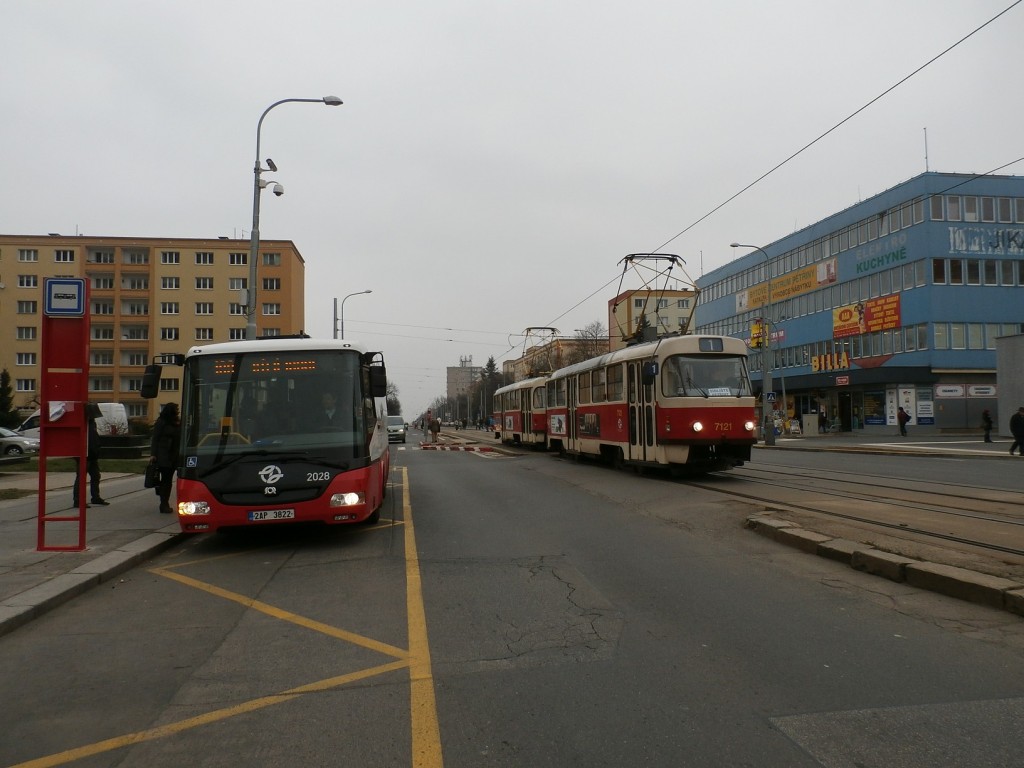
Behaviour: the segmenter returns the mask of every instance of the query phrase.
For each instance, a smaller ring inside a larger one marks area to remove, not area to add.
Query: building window
[[[147,302],[128,302],[123,305],[123,314],[131,316],[144,316],[149,314]]]
[[[90,356],[90,366],[113,366],[113,352],[108,350],[109,351],[100,351],[92,352]]]
[[[179,340],[179,329],[176,327],[161,327],[161,341],[174,341]]]
[[[177,379],[167,378],[165,379],[161,379],[160,384],[160,392],[176,392],[180,390],[180,381]]]
[[[161,289],[174,290],[180,289],[180,278],[176,276],[172,277],[165,276],[161,278]]]
[[[142,379],[136,378],[127,378],[121,380],[121,392],[137,392],[141,391]]]
[[[281,289],[281,278],[263,278],[262,285],[263,290],[268,291],[275,291]]]
[[[985,349],[984,332],[984,325],[979,323],[969,323],[967,326],[967,344],[969,349]]]
[[[966,336],[964,323],[951,323],[949,335],[950,347],[952,349],[962,350],[966,348]]]
[[[645,305],[645,299],[641,298],[634,298],[634,302],[633,304],[634,308],[639,309],[643,309]]]
[[[16,379],[16,392],[36,392],[36,379],[27,378],[25,379]]]
[[[210,315],[214,314],[214,306],[212,302],[197,302],[195,305],[195,315]]]
[[[127,357],[126,365],[131,366],[144,366],[148,364],[147,354],[142,352],[132,352]]]
[[[213,328],[195,328],[195,339],[202,341],[209,341],[213,340]]]
[[[161,302],[161,315],[175,315],[179,314],[179,306],[178,302]]]
[[[195,277],[195,290],[212,290],[214,286],[213,277]]]
[[[73,263],[75,260],[75,254],[73,250],[57,249],[59,250],[55,250],[55,263]]]
[[[34,249],[18,249],[18,262],[38,262],[38,250]]]
[[[262,262],[263,266],[281,266],[281,253],[262,253]]]
[[[89,379],[89,392],[113,392],[113,377],[93,377]]]
[[[264,303],[262,306],[262,313],[264,316],[281,315],[281,303]]]
[[[16,356],[16,365],[20,366],[35,365],[36,363],[36,353],[32,352],[19,352]]]
[[[234,302],[229,304],[229,315],[233,315],[237,316],[241,315],[243,316],[247,314],[247,308],[245,304]]]
[[[247,286],[247,278],[239,277],[231,277],[228,284],[229,290],[233,291],[244,290]]]
[[[93,251],[87,254],[87,262],[94,264],[115,264],[114,251]]]
[[[995,202],[995,198],[991,197],[981,197],[981,221],[987,223],[994,223],[996,219]]]
[[[180,252],[172,251],[163,251],[161,254],[161,264],[166,265],[180,265]]]
[[[94,301],[92,304],[92,315],[114,315],[114,307],[112,302],[108,301]]]
[[[149,327],[144,325],[138,326],[127,325],[122,327],[122,339],[131,341],[148,340],[149,336]]]
[[[966,285],[980,285],[981,281],[980,266],[979,260],[975,259],[967,259],[965,263],[966,265]]]
[[[91,339],[99,341],[112,341],[114,338],[114,330],[112,326],[103,326],[91,325]]]
[[[195,261],[196,265],[205,265],[209,266],[214,264],[214,254],[211,252],[196,252],[195,257]]]
[[[137,291],[149,289],[149,280],[148,276],[140,275],[132,275],[122,279],[122,288],[126,290],[132,290]]]
[[[145,250],[125,250],[123,253],[123,263],[127,265],[148,265],[149,261],[149,253]]]
[[[243,266],[248,264],[248,254],[243,252],[236,252],[232,253],[229,253],[229,265],[236,266]]]
[[[979,219],[978,204],[978,198],[974,196],[965,196],[962,198],[963,202],[963,220],[966,222],[977,222]]]
[[[114,290],[114,278],[109,276],[95,276],[92,280],[92,287],[96,290]]]
[[[35,340],[37,337],[37,328],[33,326],[18,326],[16,330],[16,338],[19,340]]]
[[[246,337],[246,329],[242,328],[230,328],[229,331],[229,340],[244,340]],[[265,333],[264,335],[269,335]]]
[[[949,259],[949,284],[954,285],[962,285],[964,282],[964,278],[963,261],[959,259]]]
[[[934,221],[940,221],[944,220],[943,211],[943,198],[940,196],[932,196],[930,199],[930,218]]]
[[[23,288],[38,288],[38,275],[18,275],[18,287]]]
[[[958,196],[946,196],[946,219],[949,221],[962,221],[961,206],[961,198]]]
[[[263,328],[263,337],[275,337],[281,335],[281,328]],[[244,329],[238,329],[243,331],[244,335]]]

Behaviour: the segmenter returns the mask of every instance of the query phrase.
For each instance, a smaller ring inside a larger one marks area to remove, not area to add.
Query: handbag
[[[160,470],[156,462],[150,462],[146,468],[144,478],[144,488],[155,488],[159,485],[160,479]]]

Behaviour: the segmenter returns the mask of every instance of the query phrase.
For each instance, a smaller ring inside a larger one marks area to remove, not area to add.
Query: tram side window
[[[605,377],[605,369],[597,369],[592,372],[592,402],[597,403],[604,402],[606,398]]]
[[[580,404],[589,404],[591,401],[591,374],[588,372],[579,375],[578,380],[578,398]]]
[[[623,401],[623,369],[622,365],[614,365],[607,368],[606,377],[607,401]]]
[[[533,409],[543,409],[545,406],[545,387],[536,387],[533,391]]]

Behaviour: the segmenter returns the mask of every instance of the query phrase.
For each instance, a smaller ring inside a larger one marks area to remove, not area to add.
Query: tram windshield
[[[751,395],[751,387],[744,357],[732,355],[674,355],[666,359],[662,366],[662,392],[665,397],[742,397]]]
[[[368,375],[357,352],[349,350],[307,350],[196,356],[186,361],[182,410],[183,454],[186,464],[191,456],[200,466],[218,462],[221,457],[256,453],[278,455],[290,453],[341,460],[365,456],[376,421],[373,399],[369,395]]]

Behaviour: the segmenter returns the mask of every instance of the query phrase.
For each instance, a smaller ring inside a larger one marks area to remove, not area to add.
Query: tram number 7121
[[[730,422],[715,422],[715,432],[731,432],[733,429],[733,424]]]

